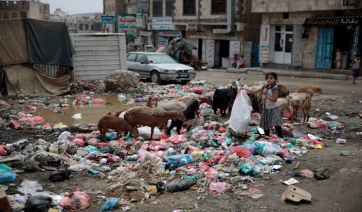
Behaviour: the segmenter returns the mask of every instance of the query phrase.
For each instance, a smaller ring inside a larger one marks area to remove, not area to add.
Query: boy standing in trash
[[[360,74],[361,69],[362,70],[360,58],[360,55],[356,55],[354,60],[352,61],[351,65],[353,72],[353,79],[352,84],[356,84],[356,80]]]
[[[250,93],[255,94],[262,92],[264,96],[264,105],[259,126],[264,129],[266,135],[269,136],[271,135],[271,130],[274,125],[275,130],[276,129],[278,137],[283,138],[283,134],[281,126],[283,124],[281,114],[277,103],[278,97],[278,93],[279,89],[276,84],[277,80],[278,80],[276,72],[270,72],[265,75],[265,77],[267,84],[260,88],[256,90],[252,90],[245,88],[240,88]]]

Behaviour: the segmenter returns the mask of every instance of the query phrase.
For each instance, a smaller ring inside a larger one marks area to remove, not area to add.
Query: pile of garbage
[[[207,62],[201,60],[196,56],[192,54],[192,49],[197,50],[197,49],[194,45],[180,37],[176,37],[171,41],[168,44],[165,48],[163,48],[162,52],[168,54],[178,62],[193,67],[196,71],[200,71],[202,69],[206,69],[207,67]]]
[[[247,122],[247,129],[244,135],[239,134],[230,129],[230,120],[225,120],[215,115],[209,104],[201,104],[201,116],[188,124],[191,130],[182,129],[180,136],[173,129],[170,136],[165,135],[160,129],[156,128],[154,134],[156,138],[148,140],[144,138],[150,138],[150,127],[142,126],[138,128],[141,136],[136,138],[125,135],[117,141],[115,132],[107,132],[106,137],[107,142],[103,142],[102,136],[94,124],[91,133],[72,133],[67,131],[67,127],[53,129],[52,134],[45,139],[39,139],[35,142],[30,142],[26,139],[21,139],[16,142],[0,145],[0,183],[12,183],[16,181],[18,175],[14,169],[29,172],[38,172],[44,170],[54,171],[48,177],[50,182],[68,181],[71,175],[80,172],[86,172],[90,175],[109,182],[106,192],[106,202],[99,211],[108,211],[120,206],[126,212],[135,202],[146,203],[153,201],[161,194],[191,190],[203,194],[219,195],[228,191],[233,191],[254,199],[263,197],[263,191],[254,186],[259,177],[267,180],[271,175],[279,173],[287,163],[293,163],[297,158],[307,154],[315,149],[322,149],[324,145],[322,138],[313,134],[300,132],[294,129],[292,124],[284,123],[282,127],[284,133],[288,137],[280,138],[275,135],[267,136],[257,127],[260,117],[259,113],[252,113]],[[78,189],[68,193],[61,193],[57,194],[43,190],[42,186],[35,181],[24,180],[18,188],[19,193],[14,195],[8,195],[9,207],[18,210],[33,211],[37,208],[63,208],[71,210],[80,210],[88,208],[91,204],[91,200],[87,193]],[[196,95],[200,89],[203,94],[212,93],[216,88],[201,82],[188,85],[171,85],[161,86],[152,84],[140,83],[135,90],[141,90],[149,96],[155,94],[161,99],[172,101],[178,98]],[[291,174],[290,179],[282,182],[288,185],[298,183],[297,177],[313,178],[320,180],[329,178],[327,170],[311,170],[305,169]],[[331,129],[338,129],[343,128],[343,124],[335,121],[326,121],[310,119],[313,126]],[[25,121],[34,125],[45,122],[42,117],[33,116],[24,112],[18,112],[19,120]],[[78,94],[75,101],[84,104],[105,102],[84,94]],[[127,103],[143,102],[147,100],[146,96],[128,96],[124,94],[118,94],[118,98],[124,99]],[[347,155],[351,152],[344,152],[340,155]],[[15,122],[10,128],[16,128]],[[9,105],[5,102],[0,103],[4,105]]]

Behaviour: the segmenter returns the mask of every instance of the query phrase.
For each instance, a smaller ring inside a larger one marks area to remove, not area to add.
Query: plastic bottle
[[[346,143],[346,139],[337,138],[336,141],[337,144],[342,144]]]
[[[130,155],[125,157],[126,160],[130,161],[134,161],[138,160],[138,155],[136,154],[132,155]]]

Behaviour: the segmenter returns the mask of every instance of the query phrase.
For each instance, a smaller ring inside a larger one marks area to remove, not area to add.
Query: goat
[[[308,94],[307,97],[305,101],[304,101],[300,107],[304,115],[303,120],[303,122],[308,122],[310,117],[311,100],[311,98]]]
[[[226,112],[225,112],[230,104],[230,102],[234,101],[236,97],[237,93],[237,89],[216,89],[214,93],[213,102],[213,106],[214,114],[217,114],[217,110],[219,107],[222,116],[224,117],[226,114]]]
[[[181,112],[169,112],[161,109],[155,108],[145,108],[135,107],[126,111],[124,115],[125,120],[129,123],[134,127],[135,127],[139,124],[140,125],[145,125],[151,127],[151,136],[150,138],[152,139],[153,134],[155,126],[162,126],[164,130],[165,133],[167,133],[166,126],[168,120],[171,119],[177,119],[184,122],[186,119],[185,115]]]
[[[296,93],[307,93],[311,96],[309,97],[313,97],[314,93],[318,92],[318,93],[322,94],[322,90],[320,86],[300,86],[302,87],[298,87],[298,90],[297,88]]]
[[[147,102],[146,107],[154,108],[157,107],[158,104],[157,99],[156,101],[153,97],[149,97],[148,101]]]
[[[109,113],[101,118],[98,122],[98,129],[102,135],[103,141],[106,142],[106,132],[110,129],[115,129],[115,130],[117,133],[117,138],[118,140],[124,131],[127,133],[129,132],[131,133],[135,136],[138,137],[139,135],[137,128],[132,128],[132,126],[125,120],[112,115],[110,111]]]
[[[261,92],[256,94],[252,97],[253,96],[249,96],[251,97],[252,106],[254,111],[261,113],[263,108],[264,100],[263,94]],[[289,95],[289,91],[286,87],[285,85],[279,84],[276,86],[279,88],[278,93],[278,98],[283,98]],[[248,88],[251,90],[257,90],[261,88],[262,86],[263,85],[260,85],[256,86],[252,86]]]
[[[199,102],[196,100],[188,106],[186,110],[183,111],[183,113],[188,121],[195,118],[195,115],[198,116]],[[180,131],[182,127],[183,122],[177,119],[176,120],[172,120],[170,127],[166,130],[168,130],[168,134],[170,134],[170,132],[175,126],[177,130],[175,131],[179,134],[181,134]]]
[[[277,103],[281,113],[282,116],[284,114],[282,113],[286,110],[291,114],[293,114],[293,109],[291,105],[290,104],[290,97],[288,96],[285,98],[278,98]]]
[[[303,106],[305,102],[306,101],[311,101],[311,96],[307,93],[294,93],[290,94],[290,103],[293,108],[293,112],[292,121],[293,123],[296,118],[297,120],[297,112],[299,108],[301,108],[304,114],[305,112],[304,108]],[[308,110],[308,117],[309,115],[309,108]],[[307,105],[305,106],[308,106],[308,102]],[[310,106],[309,107],[310,109]],[[303,110],[302,108],[303,107]],[[308,118],[309,120],[309,117]],[[303,120],[304,122],[304,119]]]

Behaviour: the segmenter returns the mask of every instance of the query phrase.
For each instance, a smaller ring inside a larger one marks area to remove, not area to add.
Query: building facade
[[[348,69],[354,55],[362,53],[362,1],[350,0],[306,0],[302,1],[294,0],[281,0],[277,1],[269,0],[252,0],[252,9],[253,14],[262,14],[262,24],[260,28],[260,61],[263,67],[282,67],[302,69]]]
[[[251,14],[251,2],[247,0],[104,0],[104,14],[117,17],[117,22],[114,26],[118,29],[114,32],[124,32],[128,33],[128,30],[121,29],[125,25],[118,23],[128,19],[125,14],[134,14],[129,18],[136,17],[137,34],[136,38],[128,41],[140,44],[150,44],[156,47],[165,46],[169,41],[175,37],[183,37],[190,41],[198,50],[192,52],[201,59],[208,62],[209,67],[231,67],[230,61],[234,54],[245,55],[246,66],[250,66],[253,58],[257,64],[258,52],[253,52],[253,44],[257,44],[259,40],[259,28],[261,24],[261,14]]]
[[[33,0],[34,1],[27,1],[21,0],[23,1],[0,1],[0,20],[14,19],[26,17],[29,18],[46,20],[50,20],[50,11],[49,4],[48,4]]]

